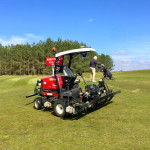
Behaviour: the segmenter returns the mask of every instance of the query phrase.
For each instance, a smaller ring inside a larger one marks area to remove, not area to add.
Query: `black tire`
[[[34,104],[34,108],[38,110],[43,108],[43,102],[41,97],[36,97],[38,98],[35,98]]]
[[[64,117],[66,113],[66,108],[65,103],[61,100],[55,100],[53,107],[54,112],[56,115],[56,116],[60,117]]]

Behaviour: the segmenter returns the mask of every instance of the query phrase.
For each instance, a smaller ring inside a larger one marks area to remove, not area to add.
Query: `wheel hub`
[[[59,103],[56,107],[56,111],[60,114],[63,114],[64,110],[62,105],[60,104]]]

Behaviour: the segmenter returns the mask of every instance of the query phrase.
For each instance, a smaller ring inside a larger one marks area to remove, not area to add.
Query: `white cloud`
[[[112,54],[111,56],[114,62],[115,67],[114,68],[115,71],[119,71],[121,70],[125,71],[132,70],[137,70],[150,69],[150,56],[148,52],[149,51],[142,50],[144,51],[140,50],[141,51],[137,50],[138,51],[132,50],[128,51],[122,50],[116,51],[112,50],[111,52]]]
[[[139,65],[142,65],[146,67],[147,66],[149,66],[150,68],[150,60],[140,60],[138,61]]]
[[[118,54],[123,55],[127,53],[123,50],[119,50],[121,51],[118,51]]]
[[[94,18],[90,18],[88,21],[89,23],[90,21],[90,23],[94,21]]]
[[[138,54],[138,55],[136,54],[134,55],[112,55],[110,56],[114,59],[130,59],[128,58],[132,59],[143,60],[144,59],[145,60],[149,60],[150,59],[150,55],[144,54],[140,54],[142,55]]]
[[[137,70],[150,69],[150,60],[140,60],[126,59],[114,59],[115,68],[114,71],[118,71],[122,70],[122,71]]]
[[[25,36],[29,38],[32,38],[39,39],[43,37],[39,36],[38,36],[31,33],[26,33]]]
[[[8,38],[4,36],[0,37],[0,44],[2,44],[4,46],[11,45],[11,44],[15,45],[19,44],[23,44],[35,39],[37,40],[38,39],[42,39],[42,36],[38,36],[31,33],[27,33],[27,35],[26,33],[24,37],[22,37],[14,35],[9,38]]]
[[[146,61],[141,60],[138,62],[142,65],[145,65]]]
[[[126,51],[124,50],[114,51],[116,50],[111,50],[111,53],[114,54],[121,55],[125,55],[126,53]]]
[[[5,46],[7,45],[11,45],[11,44],[15,45],[18,44],[22,44],[26,42],[27,40],[27,38],[20,37],[16,36],[12,36],[10,39],[6,39],[6,37],[1,37],[0,39],[0,43]]]
[[[124,66],[129,66],[131,62],[131,60],[127,59],[121,59],[120,62],[121,65]]]

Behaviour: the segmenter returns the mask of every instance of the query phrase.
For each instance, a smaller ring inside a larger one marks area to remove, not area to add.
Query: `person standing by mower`
[[[97,62],[97,56],[94,56],[92,60],[91,60],[89,65],[90,67],[90,81],[92,82],[96,82],[95,79],[95,72],[96,64],[104,66],[103,64]]]

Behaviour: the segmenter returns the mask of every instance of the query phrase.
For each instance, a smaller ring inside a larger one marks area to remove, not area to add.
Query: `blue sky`
[[[39,40],[45,41],[49,37],[53,40],[57,40],[59,36],[63,40],[76,40],[80,42],[83,42],[95,49],[100,54],[102,53],[110,55],[113,59],[115,64],[114,70],[118,71],[123,70],[129,70],[150,69],[150,0],[81,0],[73,0],[75,1],[67,0],[7,0],[0,0],[0,43],[3,45],[27,43],[39,42]]]

